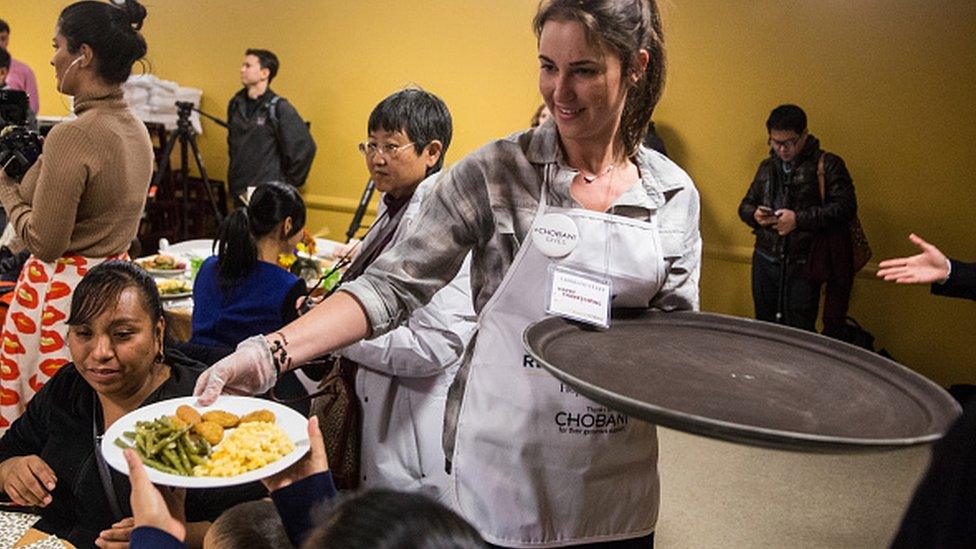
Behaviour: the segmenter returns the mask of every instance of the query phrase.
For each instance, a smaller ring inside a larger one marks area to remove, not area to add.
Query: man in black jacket
[[[777,322],[814,331],[819,304],[821,280],[812,276],[808,264],[815,237],[846,229],[856,212],[856,200],[852,181],[844,162],[839,156],[821,150],[819,140],[807,132],[807,117],[799,106],[786,104],[773,109],[766,123],[769,137],[770,155],[760,165],[753,182],[739,207],[739,217],[753,229],[756,239],[753,257],[752,285],[756,319]],[[818,165],[823,155],[824,195],[822,200],[818,182]]]
[[[297,187],[303,185],[309,173],[316,150],[316,146],[305,123],[292,105],[269,88],[280,65],[277,58],[270,50],[247,49],[241,68],[241,81],[244,86],[230,101],[228,107],[228,145],[230,160],[228,170],[229,187],[237,205],[242,204],[240,197],[251,187],[272,181],[286,182]]]

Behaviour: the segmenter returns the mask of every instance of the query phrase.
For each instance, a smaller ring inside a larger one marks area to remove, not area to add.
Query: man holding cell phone
[[[773,109],[766,123],[771,154],[761,162],[755,177],[739,207],[739,217],[753,229],[756,239],[752,263],[752,286],[756,318],[813,331],[816,323],[822,281],[811,275],[810,254],[815,238],[821,234],[845,229],[856,213],[856,201],[852,180],[841,157],[822,150],[818,139],[808,132],[806,114],[799,106],[787,104]],[[825,315],[825,332],[829,331],[828,323],[845,321],[846,309],[841,315]],[[817,170],[823,172],[824,190],[821,194]]]

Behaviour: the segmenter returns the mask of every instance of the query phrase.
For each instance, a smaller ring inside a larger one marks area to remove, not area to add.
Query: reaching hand
[[[250,395],[263,393],[271,389],[276,380],[276,374],[270,349],[264,336],[258,335],[242,341],[235,352],[222,359],[209,368],[198,378],[193,394],[199,396],[198,404],[204,406],[212,404],[222,392]]]
[[[926,284],[945,281],[949,275],[949,261],[939,249],[914,234],[909,234],[909,240],[923,251],[922,253],[909,257],[888,259],[880,262],[877,276],[887,281],[891,281],[901,284]]]
[[[328,471],[328,463],[322,434],[318,424],[318,418],[314,416],[309,419],[307,427],[310,445],[310,451],[298,461],[285,470],[262,481],[270,492],[283,488],[302,479],[317,473]]]
[[[0,465],[0,484],[3,490],[16,505],[43,507],[47,506],[53,500],[50,492],[54,490],[57,482],[57,477],[47,464],[37,454],[10,458]]]
[[[133,527],[148,526],[163,530],[179,540],[184,541],[186,535],[184,506],[185,490],[181,489],[166,489],[163,493],[149,481],[143,463],[133,450],[125,449],[124,456],[128,465],[131,488],[130,503],[133,513]]]
[[[100,533],[99,538],[95,540],[95,545],[102,549],[128,549],[132,531],[135,527],[134,519],[131,516],[114,523],[110,529],[104,530]]]

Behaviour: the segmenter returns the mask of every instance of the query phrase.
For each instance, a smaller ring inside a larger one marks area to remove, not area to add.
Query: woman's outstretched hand
[[[910,234],[908,239],[923,252],[910,257],[888,259],[880,262],[877,277],[900,284],[926,284],[945,281],[949,275],[949,261],[939,249],[914,234]]]

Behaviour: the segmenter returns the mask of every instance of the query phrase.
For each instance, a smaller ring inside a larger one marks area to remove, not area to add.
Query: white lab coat
[[[445,458],[441,442],[446,397],[464,350],[474,332],[476,316],[473,310],[469,278],[470,254],[451,283],[436,293],[428,305],[414,311],[405,324],[377,338],[356,343],[343,349],[341,355],[360,364],[356,379],[356,392],[362,406],[361,486],[365,489],[378,487],[421,492],[442,502],[449,502],[450,478],[445,471]],[[422,182],[416,190],[388,247],[404,239],[420,210],[422,200],[436,182],[436,173]],[[360,246],[364,250],[370,239],[382,231],[382,227],[376,227]],[[381,201],[380,213],[385,209]]]

